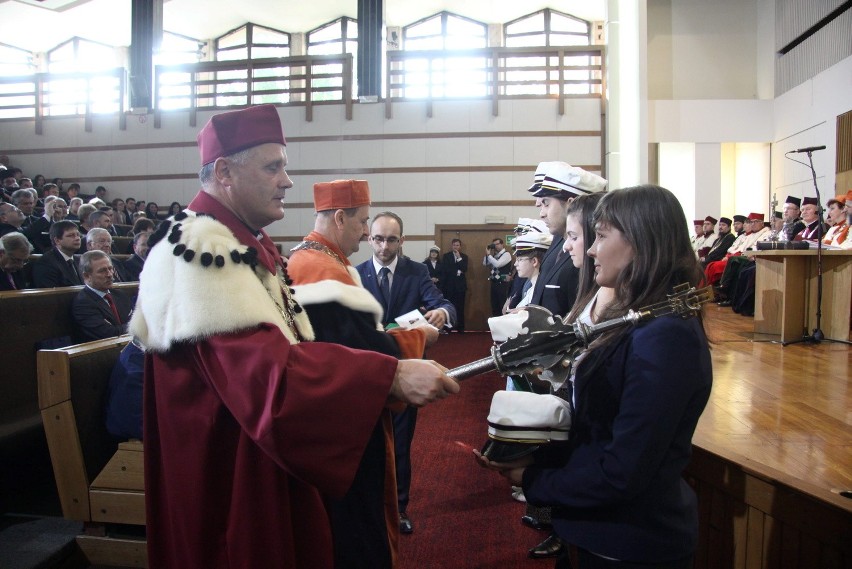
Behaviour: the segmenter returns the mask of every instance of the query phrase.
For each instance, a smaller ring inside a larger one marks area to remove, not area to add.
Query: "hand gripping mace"
[[[570,372],[571,361],[585,349],[595,337],[610,330],[627,325],[633,325],[662,316],[673,314],[686,318],[696,315],[701,309],[701,305],[714,299],[712,287],[698,289],[682,284],[677,286],[665,301],[636,310],[631,310],[624,316],[589,326],[579,322],[568,324],[543,307],[532,305],[521,309],[528,314],[520,333],[498,346],[492,347],[490,356],[449,370],[447,375],[458,381],[495,370],[502,375],[519,375],[532,372],[537,369],[543,370],[540,378],[556,382],[564,381]]]

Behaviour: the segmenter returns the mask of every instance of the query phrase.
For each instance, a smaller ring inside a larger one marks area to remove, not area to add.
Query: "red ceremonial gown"
[[[146,359],[144,422],[146,502],[149,566],[158,568],[330,568],[334,565],[329,522],[321,495],[342,496],[350,486],[365,447],[386,404],[397,363],[392,357],[321,343],[295,343],[296,336],[310,337],[310,328],[304,321],[287,330],[280,290],[266,293],[279,282],[273,273],[284,264],[266,233],[255,235],[214,198],[201,191],[189,206],[189,218],[154,246],[141,276],[139,302],[130,328],[150,350]],[[216,217],[195,216],[194,211]]]

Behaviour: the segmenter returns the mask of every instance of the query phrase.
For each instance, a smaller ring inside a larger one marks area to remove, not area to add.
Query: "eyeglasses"
[[[386,238],[380,235],[376,235],[371,237],[372,241],[378,245],[384,244],[385,242],[390,245],[394,245],[400,243],[400,238],[393,236]]]

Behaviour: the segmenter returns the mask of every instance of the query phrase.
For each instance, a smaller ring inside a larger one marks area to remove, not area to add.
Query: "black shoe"
[[[521,523],[526,526],[536,530],[552,530],[552,524],[545,522],[540,521],[539,519],[529,515],[524,515],[521,519]]]
[[[536,546],[528,551],[528,557],[535,559],[554,558],[560,555],[564,547],[562,540],[554,533],[551,533],[546,539]]]
[[[718,304],[721,307],[729,307],[732,305],[732,301],[730,300],[725,300],[718,302]]]
[[[411,521],[405,512],[401,512],[399,516],[399,528],[401,534],[413,534],[413,526]]]

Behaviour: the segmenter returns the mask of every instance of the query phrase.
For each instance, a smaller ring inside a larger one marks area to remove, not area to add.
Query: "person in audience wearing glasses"
[[[335,565],[328,501],[341,499],[353,484],[366,447],[376,441],[372,437],[379,419],[395,401],[420,406],[457,392],[459,387],[435,364],[317,342],[305,309],[295,300],[287,263],[263,228],[285,216],[285,193],[293,185],[287,173],[286,143],[277,107],[262,105],[214,115],[198,133],[201,190],[174,219],[163,220],[149,242],[151,247],[139,282],[139,298],[129,329],[146,349],[144,392],[145,489],[148,565],[160,569],[199,567],[307,567],[329,569]],[[373,512],[382,512],[383,503],[371,504]],[[360,525],[344,529],[353,534],[361,532]],[[331,334],[338,321],[332,311]],[[365,290],[362,297],[376,302]]]
[[[85,238],[87,251],[99,250],[109,255],[114,269],[113,278],[113,282],[126,282],[130,280],[125,273],[122,261],[112,258],[112,251],[113,241],[112,237],[106,229],[96,227],[87,232]]]
[[[805,227],[797,233],[793,239],[795,241],[810,241],[815,242],[823,237],[826,230],[825,225],[820,221],[819,214],[819,205],[816,198],[807,197],[803,199],[801,211],[802,211],[802,220]]]
[[[0,236],[0,291],[17,290],[27,288],[28,283],[26,283],[22,269],[28,263],[33,247],[24,235],[18,232],[12,232]]]
[[[63,220],[55,223],[50,228],[49,235],[54,246],[33,264],[33,285],[37,288],[48,288],[81,285],[83,282],[72,256],[80,249],[81,240],[78,228],[72,221]]]
[[[390,211],[378,213],[374,218],[370,230],[370,242],[374,256],[356,267],[363,285],[383,307],[382,324],[385,328],[397,326],[396,318],[424,309],[423,320],[438,330],[451,325],[456,316],[455,308],[443,295],[431,280],[425,266],[402,255],[401,250],[405,240],[402,218]],[[393,421],[397,492],[400,532],[407,535],[413,532],[413,524],[406,510],[410,501],[411,461],[410,452],[416,424],[417,412],[416,407],[406,406],[402,411],[392,413]],[[437,340],[437,335],[431,333],[427,338],[427,347]]]
[[[76,342],[85,342],[118,336],[126,333],[133,305],[131,299],[120,290],[110,290],[114,282],[114,267],[109,255],[100,250],[90,250],[81,257],[80,268],[85,285],[72,302],[71,314],[74,325]]]
[[[399,327],[383,331],[384,307],[365,286],[357,269],[350,264],[348,257],[359,250],[361,242],[369,238],[370,196],[368,182],[360,180],[338,180],[314,184],[315,226],[299,245],[292,249],[288,269],[299,303],[305,308],[318,341],[337,343],[351,348],[366,349],[395,357],[422,358],[426,346],[438,339],[438,329],[431,325],[406,329]],[[397,554],[399,532],[405,528],[398,509],[398,489],[391,474],[393,466],[390,462],[394,451],[392,411],[401,414],[405,407],[399,406],[385,412],[377,421],[352,486],[342,499],[329,499],[328,504],[335,549],[335,565],[338,569],[346,567],[390,567]],[[393,289],[402,292],[404,280],[397,283],[388,282],[389,302],[393,302]],[[400,235],[389,232],[381,237],[395,237],[396,243],[383,242],[383,248],[398,249]],[[444,324],[445,315],[440,310],[430,316],[436,324]]]
[[[561,539],[577,548],[578,569],[627,567],[691,569],[698,539],[698,508],[696,495],[681,475],[690,459],[694,429],[709,398],[712,382],[710,351],[700,315],[686,318],[672,313],[636,326],[621,326],[595,338],[574,370],[574,381],[565,381],[565,398],[573,407],[569,439],[566,445],[546,445],[514,461],[496,462],[474,450],[478,463],[503,475],[510,484],[522,486],[527,502],[553,508],[553,527]],[[594,260],[596,284],[615,289],[612,301],[598,315],[600,322],[624,316],[630,311],[665,301],[678,285],[698,286],[703,274],[690,244],[686,219],[675,195],[657,186],[636,186],[606,193],[594,209],[595,239],[587,252]],[[571,567],[568,548],[564,548],[554,567],[561,569]],[[666,232],[648,231],[648,227],[667,227]]]

